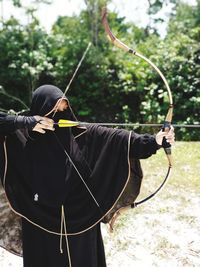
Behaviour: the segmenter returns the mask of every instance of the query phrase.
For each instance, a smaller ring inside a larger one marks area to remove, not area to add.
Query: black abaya
[[[23,235],[23,254],[25,267],[66,267],[71,256],[72,267],[106,267],[103,244],[100,229],[100,222],[116,205],[126,188],[131,176],[133,181],[134,201],[139,193],[142,175],[139,159],[148,157],[155,153],[158,148],[154,137],[150,135],[138,135],[132,132],[106,128],[95,125],[82,129],[76,128],[64,129],[56,129],[55,134],[49,131],[45,135],[29,133],[30,137],[25,136],[26,142],[22,142],[18,132],[13,133],[14,125],[14,120],[0,115],[0,134],[7,137],[5,143],[0,146],[1,179],[8,199],[15,213],[19,214],[23,219],[22,231]],[[40,115],[51,114],[51,110],[62,96],[62,92],[57,87],[51,86],[43,86],[35,90],[30,115]],[[61,214],[66,222],[70,253],[67,253],[67,242],[62,237],[62,244],[63,254],[60,253],[60,237],[66,233],[61,228]],[[54,119],[62,118],[76,120],[70,106],[67,112],[58,113]],[[95,199],[95,201],[84,184],[80,177],[85,182]],[[71,161],[76,165],[79,174],[75,169]],[[61,212],[61,206],[64,210],[64,216]],[[20,132],[20,136],[24,133]]]
[[[68,256],[66,252],[67,250],[65,241],[63,243],[63,254],[60,253],[59,246],[60,240],[58,236],[44,232],[46,231],[41,230],[29,223],[25,220],[22,221],[23,243],[23,248],[24,267],[68,267]],[[106,267],[104,248],[100,228],[100,224],[97,224],[96,226],[89,230],[79,235],[68,237],[69,243],[72,266],[77,267]]]

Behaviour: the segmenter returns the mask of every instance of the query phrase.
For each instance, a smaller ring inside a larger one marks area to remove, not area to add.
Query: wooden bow
[[[103,7],[102,12],[102,24],[104,25],[105,31],[109,40],[110,41],[117,47],[134,56],[136,56],[147,62],[160,76],[162,79],[166,87],[168,93],[169,101],[169,108],[164,122],[162,127],[163,131],[168,131],[170,128],[172,119],[173,111],[173,103],[172,94],[170,88],[166,79],[162,73],[154,63],[152,62],[147,58],[134,50],[115,37],[110,28],[107,19],[107,9]],[[165,148],[164,148],[168,161],[168,168],[167,173],[163,181],[160,186],[156,189],[154,193],[151,194],[145,198],[137,202],[135,202],[130,205],[132,208],[137,206],[145,202],[150,199],[158,193],[164,185],[168,179],[170,175],[172,166],[171,149],[171,145],[167,144],[164,144]],[[115,217],[114,215],[111,224],[112,225],[117,216],[118,211]]]

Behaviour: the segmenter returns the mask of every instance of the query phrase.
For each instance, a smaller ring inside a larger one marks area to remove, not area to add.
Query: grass
[[[200,142],[176,142],[176,143],[172,150],[173,162],[173,166],[172,173],[167,185],[175,187],[180,190],[184,190],[188,192],[200,193]],[[141,195],[145,195],[154,190],[157,185],[158,187],[167,172],[167,168],[168,164],[167,159],[163,150],[162,149],[157,152],[157,154],[148,159],[141,161],[144,173],[144,177],[142,189]]]

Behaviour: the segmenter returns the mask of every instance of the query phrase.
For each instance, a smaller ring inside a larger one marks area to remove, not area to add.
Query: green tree
[[[16,19],[12,18],[4,24],[0,32],[0,54],[1,58],[0,65],[0,106],[6,109],[13,108],[17,110],[24,108],[23,102],[28,105],[34,88],[45,83],[53,83],[64,90],[71,77],[89,42],[94,43],[91,48],[68,92],[72,104],[80,120],[118,122],[162,122],[168,109],[168,101],[167,92],[160,77],[145,61],[125,53],[114,47],[106,40],[104,30],[101,24],[101,7],[105,1],[86,0],[87,9],[81,12],[79,16],[59,17],[53,27],[51,33],[47,34],[40,26],[39,22],[35,16],[35,8],[26,7],[26,12],[29,17],[28,25],[23,26]],[[199,50],[200,32],[199,20],[200,0],[196,7],[174,1],[175,7],[170,19],[167,35],[163,41],[156,31],[152,33],[131,23],[125,23],[124,18],[119,17],[116,13],[109,13],[109,23],[113,32],[124,42],[144,55],[157,65],[165,75],[173,91],[175,106],[174,123],[199,123],[199,99],[200,49]],[[181,128],[177,133],[178,138],[188,140],[199,140],[198,131],[189,132]],[[157,12],[161,6],[159,1],[150,1],[156,8],[151,10],[149,15]],[[96,19],[93,25],[94,16]]]
[[[48,35],[40,26],[38,21],[34,14],[35,9],[27,8],[25,13],[30,17],[28,25],[22,25],[19,21],[12,17],[4,23],[0,32],[0,57],[1,55],[0,67],[1,71],[0,76],[0,86],[1,84],[0,96],[5,96],[0,98],[0,105],[8,109],[12,108],[18,110],[23,109],[30,103],[32,92],[37,85],[39,80],[45,71],[45,77],[53,75],[53,66],[51,62],[51,59],[48,54],[50,47],[49,49]],[[22,98],[22,102],[18,100]]]

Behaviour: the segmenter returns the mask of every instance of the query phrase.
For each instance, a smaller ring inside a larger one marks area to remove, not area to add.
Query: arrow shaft
[[[71,123],[66,122],[58,123],[54,123],[54,125],[56,125],[64,127],[82,126],[91,125],[109,126],[127,126],[144,127],[162,127],[162,124],[156,124],[146,123],[148,124],[142,123],[110,123],[98,122],[94,123],[84,122],[77,122],[75,121]],[[198,124],[173,124],[173,127],[176,128],[200,128],[200,125]]]

